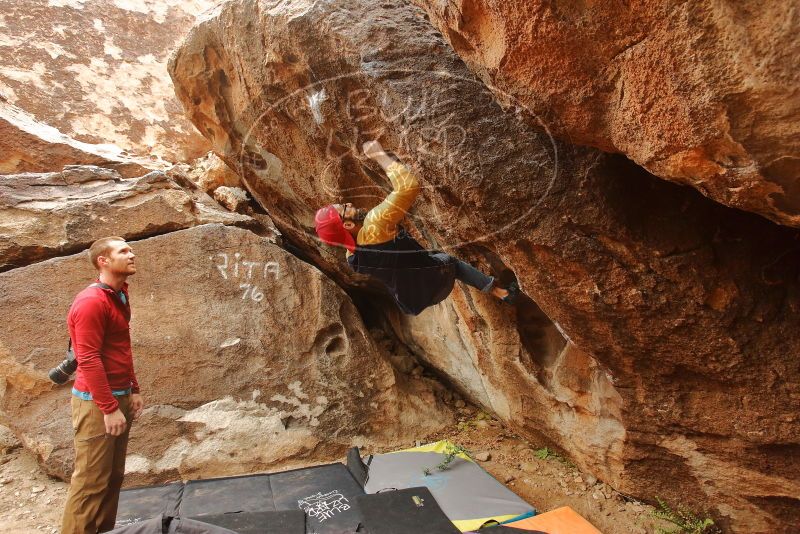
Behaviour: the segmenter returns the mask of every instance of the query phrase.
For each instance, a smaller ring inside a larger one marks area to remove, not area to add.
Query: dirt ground
[[[497,422],[471,407],[466,406],[460,409],[460,424],[439,435],[421,437],[419,442],[423,443],[447,437],[468,450],[488,472],[534,506],[541,513],[562,506],[570,506],[606,534],[648,534],[656,532],[656,526],[668,526],[652,517],[652,507],[627,499],[590,475],[581,473],[567,461],[556,455],[546,455],[539,445],[525,442],[505,429]],[[13,447],[0,455],[0,531],[5,534],[24,534],[40,532],[57,533],[67,491],[67,484],[49,477],[41,471],[32,455],[20,447]],[[363,453],[384,452],[380,450],[367,450]]]
[[[0,531],[6,534],[26,534],[40,532],[54,533],[58,532],[67,492],[68,485],[46,475],[39,467],[33,455],[20,447],[1,454],[0,459],[0,510]]]

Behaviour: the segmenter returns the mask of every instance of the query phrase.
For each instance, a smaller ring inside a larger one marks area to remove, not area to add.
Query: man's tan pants
[[[122,410],[129,422],[127,429],[122,435],[114,437],[106,434],[103,414],[93,401],[80,399],[72,395],[72,419],[74,431],[75,464],[62,522],[62,534],[93,534],[112,530],[115,523],[120,490],[124,476],[125,462],[131,419],[130,406],[130,395],[116,397]]]

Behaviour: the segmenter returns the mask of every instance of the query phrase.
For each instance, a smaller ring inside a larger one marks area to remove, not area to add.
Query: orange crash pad
[[[518,521],[504,524],[504,526],[512,527],[524,530],[536,530],[544,532],[548,534],[603,534],[599,530],[571,508],[567,506],[564,506],[545,513]]]

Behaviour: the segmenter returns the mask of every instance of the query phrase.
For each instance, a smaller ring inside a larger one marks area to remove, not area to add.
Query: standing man
[[[519,286],[513,281],[508,288],[498,287],[494,278],[479,271],[469,264],[442,252],[426,250],[400,225],[418,195],[420,188],[418,178],[404,165],[387,154],[377,140],[363,144],[364,154],[375,161],[383,168],[392,184],[393,190],[382,202],[368,211],[354,207],[351,203],[328,205],[318,210],[315,216],[315,228],[320,239],[327,244],[346,247],[348,265],[357,272],[373,276],[385,285],[402,311],[414,316],[445,299],[451,293],[455,279],[512,304],[519,294]]]
[[[106,237],[94,242],[89,249],[90,260],[99,273],[97,280],[77,295],[70,309],[67,320],[70,336],[78,365],[72,395],[72,420],[74,431],[75,463],[62,523],[62,534],[92,534],[108,531],[114,528],[121,485],[123,480],[128,439],[131,421],[139,417],[144,407],[134,371],[129,329],[130,311],[126,279],[136,273],[135,256],[130,246],[121,237]]]

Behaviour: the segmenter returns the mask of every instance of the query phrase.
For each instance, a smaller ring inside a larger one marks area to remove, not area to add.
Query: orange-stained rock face
[[[201,155],[209,149],[207,143],[183,116],[176,100],[166,69],[167,58],[175,44],[190,27],[201,12],[215,3],[209,0],[134,1],[128,0],[0,0],[0,97],[32,114],[37,120],[56,128],[64,134],[88,143],[110,143],[139,156],[154,155],[170,161],[184,161]]]
[[[613,1],[467,0],[414,0],[426,9],[431,19],[462,59],[506,104],[520,106],[544,121],[550,130],[565,140],[623,154],[659,177],[692,186],[718,202],[760,214],[782,224],[800,227],[800,19],[791,1],[763,2],[752,0],[722,3],[707,1],[677,3],[660,0]]]
[[[578,465],[602,475],[624,493],[712,509],[721,525],[734,532],[790,532],[798,513],[800,369],[794,356],[800,348],[800,261],[797,231],[713,202],[690,189],[660,180],[625,159],[553,139],[527,115],[503,110],[425,19],[423,12],[400,1],[343,0],[335,2],[292,1],[270,4],[240,0],[222,5],[192,30],[169,64],[177,92],[190,117],[228,164],[242,176],[254,198],[269,210],[281,232],[326,270],[343,278],[343,252],[320,245],[313,235],[313,214],[320,205],[345,198],[369,208],[386,194],[388,183],[378,168],[359,155],[360,143],[377,137],[419,173],[424,187],[408,224],[430,246],[453,251],[508,280],[514,274],[534,302],[511,311],[475,292],[458,290],[449,300],[414,319],[394,322],[397,332],[473,398],[529,437],[544,435],[564,448]],[[488,42],[495,33],[482,30]]]
[[[407,382],[401,374],[398,379],[385,354],[376,348],[348,295],[318,270],[249,230],[219,225],[206,225],[130,243],[137,255],[137,274],[129,280],[132,309],[131,332],[137,376],[147,408],[133,428],[126,467],[128,484],[179,478],[195,478],[262,471],[299,459],[312,460],[341,454],[348,446],[380,440],[384,445],[410,442],[453,421],[451,413],[422,381]],[[47,371],[62,358],[68,337],[64,316],[75,294],[92,282],[94,273],[85,252],[0,273],[0,403],[4,424],[9,425],[52,475],[67,479],[73,465],[72,436],[69,413],[69,386],[57,387],[48,382]]]

